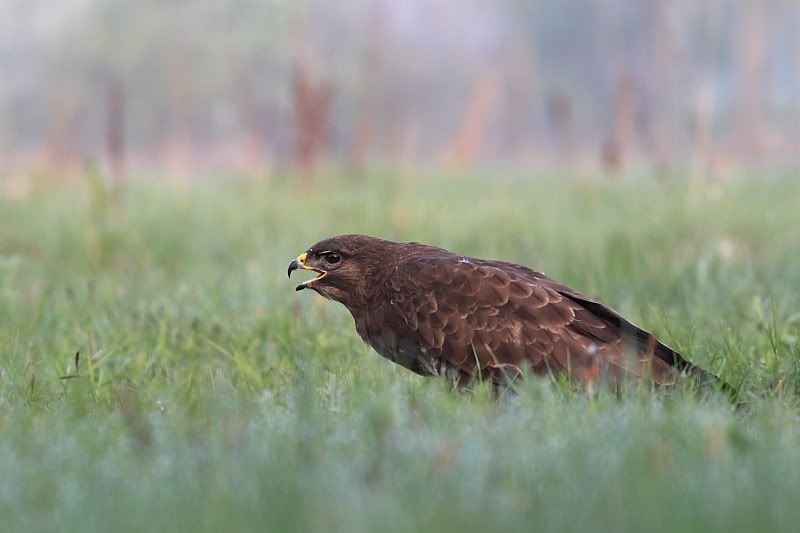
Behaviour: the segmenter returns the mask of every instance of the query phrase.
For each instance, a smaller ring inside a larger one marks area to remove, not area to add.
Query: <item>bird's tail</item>
[[[742,407],[745,403],[742,399],[738,389],[715,374],[700,367],[687,360],[681,353],[659,342],[656,351],[656,355],[670,364],[682,373],[693,377],[696,379],[701,391],[707,391],[720,392],[738,409]]]

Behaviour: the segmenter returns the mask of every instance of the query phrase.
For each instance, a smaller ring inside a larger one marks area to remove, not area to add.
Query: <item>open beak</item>
[[[324,278],[328,273],[327,271],[307,265],[306,263],[307,259],[307,254],[303,253],[294,260],[291,261],[288,267],[288,277],[291,277],[292,271],[299,269],[310,270],[318,273],[317,277],[306,281],[296,286],[295,290],[298,291],[305,289],[313,282]]]

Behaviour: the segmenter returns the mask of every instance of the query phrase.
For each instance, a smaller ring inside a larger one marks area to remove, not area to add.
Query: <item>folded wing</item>
[[[657,340],[653,335],[626,320],[609,308],[585,297],[535,271],[509,263],[465,258],[453,255],[408,258],[399,264],[386,283],[388,307],[385,317],[394,325],[396,335],[406,343],[417,344],[422,361],[415,370],[437,364],[457,369],[462,377],[480,376],[500,383],[529,368],[538,373],[566,373],[583,382],[608,381],[617,384],[628,379],[646,379],[662,385],[674,384],[676,372],[695,368],[678,353]]]

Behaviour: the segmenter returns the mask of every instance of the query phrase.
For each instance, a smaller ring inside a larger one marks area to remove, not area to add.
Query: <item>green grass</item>
[[[33,183],[27,191],[0,187],[0,528],[4,531],[541,531],[791,531],[800,523],[800,263],[800,182],[775,176],[715,184],[634,180],[420,176],[416,179],[376,174],[348,178],[332,175],[307,191],[279,179],[265,185],[231,180],[185,188],[139,183],[118,201],[93,180],[68,187]],[[467,254],[514,260],[537,268],[613,306],[740,388],[751,406],[737,414],[719,398],[699,399],[688,392],[633,391],[621,398],[602,393],[595,398],[545,380],[529,380],[513,398],[497,403],[484,387],[468,394],[397,368],[368,350],[357,337],[346,310],[306,292],[296,294],[285,273],[288,261],[321,237],[358,231],[393,239],[426,241]]]

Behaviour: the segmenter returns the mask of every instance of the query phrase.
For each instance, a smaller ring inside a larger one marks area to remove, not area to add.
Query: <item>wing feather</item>
[[[633,325],[609,308],[591,300],[537,272],[514,264],[441,255],[410,258],[398,264],[386,282],[387,300],[392,307],[385,312],[400,331],[395,332],[398,337],[418,346],[418,357],[426,359],[419,366],[426,368],[442,364],[456,368],[463,376],[486,375],[497,381],[506,378],[509,367],[521,371],[526,365],[538,373],[565,371],[581,381],[592,382],[603,375],[615,383],[631,377],[647,378],[663,385],[674,382],[673,364],[667,356],[681,356],[659,342],[649,333]]]

